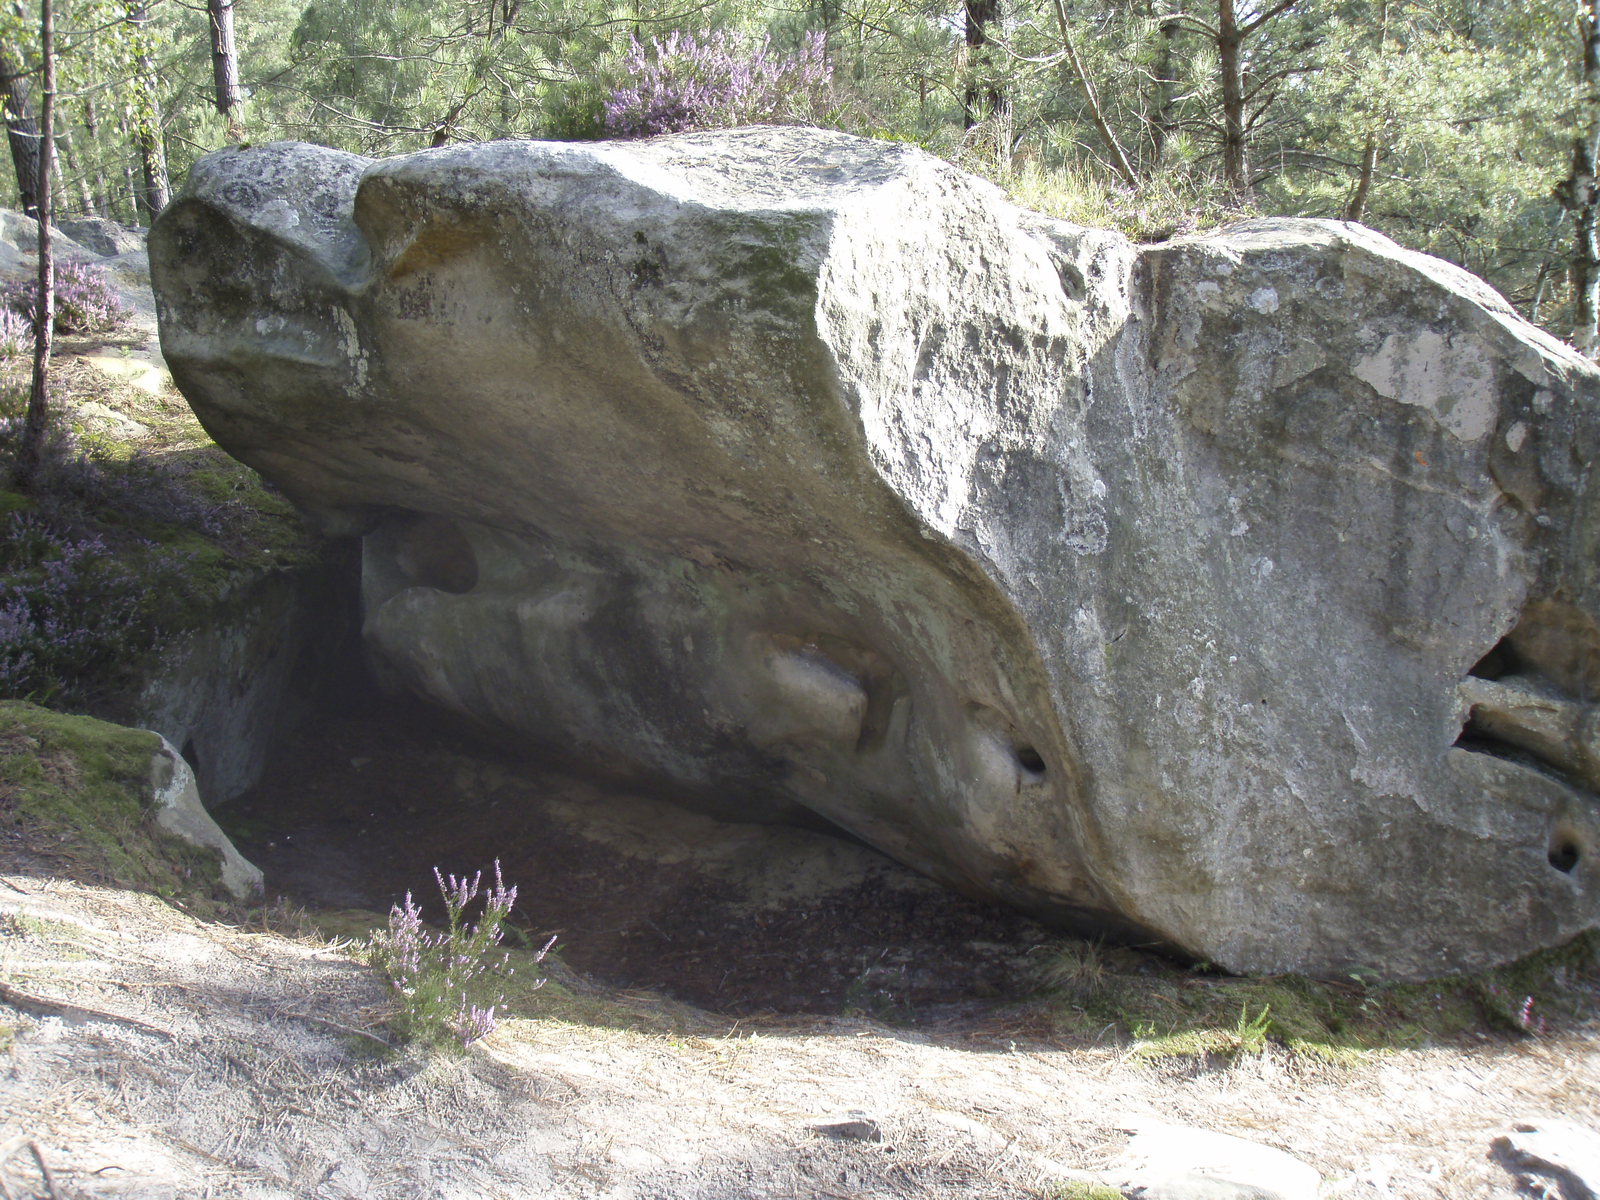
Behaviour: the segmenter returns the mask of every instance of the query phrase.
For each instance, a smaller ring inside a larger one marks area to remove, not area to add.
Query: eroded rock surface
[[[149,240],[165,359],[211,434],[336,529],[364,533],[365,641],[382,677],[497,734],[603,763],[717,815],[754,821],[821,816],[954,887],[1243,970],[1374,971],[1409,978],[1510,958],[1588,928],[1600,914],[1592,699],[1600,688],[1594,462],[1600,378],[1469,275],[1348,224],[1263,220],[1153,248],[1019,211],[986,185],[910,148],[816,131],[757,129],[620,144],[488,143],[375,161],[294,143],[220,152],[201,161]]]

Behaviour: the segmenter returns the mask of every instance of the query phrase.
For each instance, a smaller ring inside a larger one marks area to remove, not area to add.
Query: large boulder
[[[804,129],[756,129],[619,144],[490,143],[376,161],[289,143],[205,157],[149,239],[164,355],[210,433],[334,529],[364,533],[364,636],[380,678],[495,734],[621,770],[717,815],[753,821],[822,817],[957,888],[1240,970],[1423,976],[1507,959],[1590,928],[1600,913],[1600,731],[1589,699],[1600,694],[1596,372],[1466,273],[1350,224],[1272,220],[1150,247],[1014,209],[995,189],[911,148]]]

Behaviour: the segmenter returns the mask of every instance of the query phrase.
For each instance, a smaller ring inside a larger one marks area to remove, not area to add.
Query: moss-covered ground
[[[154,893],[212,916],[226,905],[227,893],[221,888],[218,855],[168,834],[154,821],[151,764],[160,743],[155,734],[86,717],[59,713],[24,701],[0,701],[0,846],[86,883],[100,883]]]

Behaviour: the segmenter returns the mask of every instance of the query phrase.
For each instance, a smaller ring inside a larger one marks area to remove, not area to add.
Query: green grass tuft
[[[1487,1038],[1531,1038],[1598,1016],[1595,996],[1600,979],[1600,934],[1589,932],[1560,948],[1542,951],[1507,966],[1469,976],[1447,977],[1416,984],[1387,984],[1358,974],[1347,979],[1315,980],[1297,976],[1234,978],[1180,967],[1128,951],[1079,943],[1059,949],[1047,959],[1039,977],[1058,1030],[1096,1039],[1112,1034],[1135,1042],[1134,1057],[1149,1062],[1176,1058],[1227,1059],[1258,1053],[1269,1042],[1300,1056],[1336,1065],[1352,1065],[1368,1054]]]

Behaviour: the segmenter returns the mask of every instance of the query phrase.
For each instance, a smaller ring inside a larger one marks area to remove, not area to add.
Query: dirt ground
[[[1525,1183],[1495,1155],[1493,1140],[1519,1120],[1559,1117],[1600,1128],[1600,1029],[1587,1019],[1529,1038],[1479,1035],[1455,1045],[1365,1055],[1338,1066],[1270,1044],[1259,1055],[1151,1062],[1119,1031],[1060,1036],[1025,998],[1046,930],[938,890],[858,845],[803,831],[728,826],[490,755],[382,715],[327,722],[285,747],[262,787],[222,813],[277,889],[301,901],[377,911],[407,887],[427,895],[433,864],[461,871],[497,854],[522,893],[515,917],[532,934],[560,930],[565,961],[534,1015],[509,1021],[463,1056],[383,1045],[386,993],[346,946],[279,919],[276,931],[200,922],[168,902],[55,877],[48,861],[0,844],[0,1046],[0,1171],[16,1196],[49,1194],[26,1142],[36,1142],[62,1197],[560,1197],[715,1200],[751,1197],[1068,1197],[1090,1180],[1116,1181],[1131,1127],[1152,1118],[1240,1136],[1293,1153],[1321,1173],[1326,1197],[1542,1197],[1549,1181]],[[882,1141],[842,1140],[818,1129],[858,1113],[875,1124]],[[318,914],[359,927],[361,913]]]
[[[535,942],[557,933],[566,963],[608,984],[654,990],[717,1013],[742,1017],[761,1012],[838,1014],[848,1007],[905,1021],[995,998],[1020,996],[1036,987],[1037,950],[1051,940],[1048,931],[1019,913],[959,897],[855,842],[799,829],[719,823],[663,802],[604,791],[591,784],[442,735],[427,716],[388,711],[311,725],[275,755],[263,784],[215,814],[243,853],[266,871],[269,886],[300,904],[385,911],[409,889],[436,921],[443,916],[431,870],[471,873],[500,859],[506,881],[520,886],[513,918]]]
[[[463,1057],[381,1049],[358,1034],[384,1002],[380,987],[336,945],[197,921],[152,898],[11,872],[0,877],[3,971],[13,1018],[0,1090],[0,1150],[34,1139],[63,1196],[180,1197],[917,1197],[1062,1196],[1066,1182],[1111,1175],[1132,1123],[1150,1116],[1243,1136],[1293,1152],[1324,1175],[1324,1195],[1422,1197],[1538,1195],[1493,1157],[1491,1140],[1521,1117],[1561,1115],[1594,1126],[1600,1055],[1587,1035],[1388,1054],[1347,1068],[1316,1064],[1272,1048],[1223,1068],[1141,1066],[1122,1044],[1052,1044],[1008,1027],[1005,1014],[907,1030],[860,1018],[802,1016],[745,1023],[626,993],[612,995],[603,1023],[541,1018],[510,1021]],[[882,1142],[834,1140],[813,1128],[859,1111],[881,1127]],[[46,1194],[32,1157],[16,1153],[2,1166],[14,1194]],[[673,1022],[667,1033],[617,1027],[628,1012]]]

